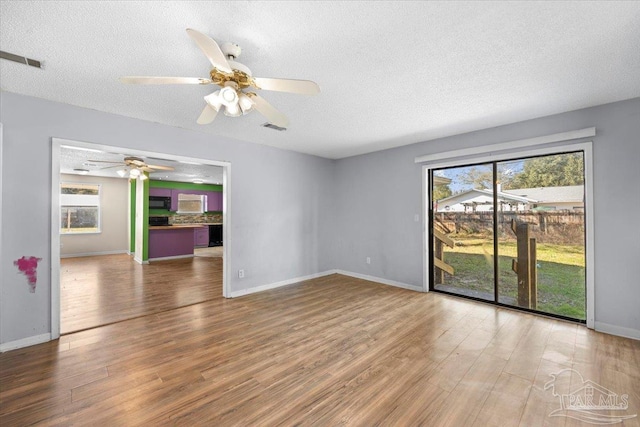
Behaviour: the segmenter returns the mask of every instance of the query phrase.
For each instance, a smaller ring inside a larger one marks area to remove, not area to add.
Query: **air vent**
[[[0,58],[24,64],[38,68],[42,69],[42,65],[41,61],[36,60],[3,51],[0,51]]]
[[[279,131],[286,131],[287,129],[283,127],[278,126],[271,123],[266,123],[261,126],[272,129]]]

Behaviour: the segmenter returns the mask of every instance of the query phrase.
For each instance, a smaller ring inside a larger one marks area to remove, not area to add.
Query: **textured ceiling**
[[[102,151],[63,145],[60,149],[59,163],[61,173],[119,178],[117,171],[125,168],[124,158],[132,155],[131,153]],[[170,166],[175,169],[171,171],[155,171],[150,173],[150,178],[154,180],[185,182],[201,181],[207,184],[223,184],[223,171],[222,167],[157,158],[133,154],[133,156],[140,158],[148,165]],[[87,172],[81,174],[80,169]]]
[[[3,90],[208,133],[333,158],[349,156],[640,96],[640,2],[389,2],[383,1],[215,2],[193,1],[168,2],[114,1],[0,1],[0,49],[43,61],[42,70],[4,60],[0,61],[0,86]],[[219,117],[211,124],[202,126],[195,123],[204,105],[203,97],[213,91],[213,86],[136,86],[119,83],[118,77],[128,75],[208,77],[209,62],[186,33],[188,27],[206,33],[219,42],[234,41],[244,48],[240,60],[257,76],[316,80],[323,92],[313,97],[262,91],[261,95],[291,119],[288,131],[280,132],[260,127],[266,120],[256,112],[240,118]]]

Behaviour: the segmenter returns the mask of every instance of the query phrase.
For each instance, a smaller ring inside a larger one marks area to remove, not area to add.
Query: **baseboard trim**
[[[134,261],[140,264],[144,265],[149,264],[149,263],[148,259],[147,261],[143,261],[143,260],[134,256]]]
[[[45,334],[37,335],[1,344],[0,345],[0,353],[17,349],[47,342],[51,340],[51,336],[50,332]]]
[[[130,253],[126,250],[115,250],[113,251],[91,252],[80,253],[74,254],[62,254],[61,253],[60,258],[68,258],[81,257],[98,256],[105,255],[124,254],[128,254]]]
[[[290,279],[282,281],[241,290],[231,292],[230,298],[234,298],[255,293],[290,285],[296,283],[321,277],[333,274],[339,274],[391,286],[418,292],[423,292],[421,287],[386,279],[337,269],[329,270],[314,274]]]
[[[377,277],[363,274],[357,273],[341,270],[335,270],[336,273],[373,282],[401,288],[418,292],[423,292],[423,289],[421,287],[387,279]]]
[[[618,336],[638,340],[640,340],[640,330],[637,329],[624,327],[605,323],[601,322],[595,321],[595,329],[596,331]]]
[[[169,256],[167,257],[149,258],[148,261],[149,262],[161,261],[166,260],[180,259],[187,258],[192,258],[194,257],[193,253],[188,255]]]
[[[250,288],[231,292],[230,298],[234,298],[260,292],[294,284],[300,282],[317,278],[326,276],[331,274],[335,274],[337,270],[331,270],[304,276],[298,277],[278,282],[273,283]]]

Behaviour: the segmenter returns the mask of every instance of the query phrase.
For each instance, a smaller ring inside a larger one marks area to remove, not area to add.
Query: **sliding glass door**
[[[433,185],[432,192],[434,213],[432,223],[433,252],[432,257],[432,280],[434,289],[479,298],[484,300],[493,301],[495,276],[494,265],[494,213],[492,192],[483,187],[492,186],[493,168],[492,164],[479,164],[469,167],[449,168],[435,171],[432,178]]]
[[[430,242],[430,289],[545,313],[580,321],[585,321],[585,270],[584,161],[582,151],[436,169],[430,171]]]

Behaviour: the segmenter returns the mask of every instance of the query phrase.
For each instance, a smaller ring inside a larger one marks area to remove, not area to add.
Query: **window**
[[[62,182],[60,188],[60,196],[61,214],[60,233],[65,234],[88,233],[98,233],[101,231],[100,226],[100,184],[66,183]]]

